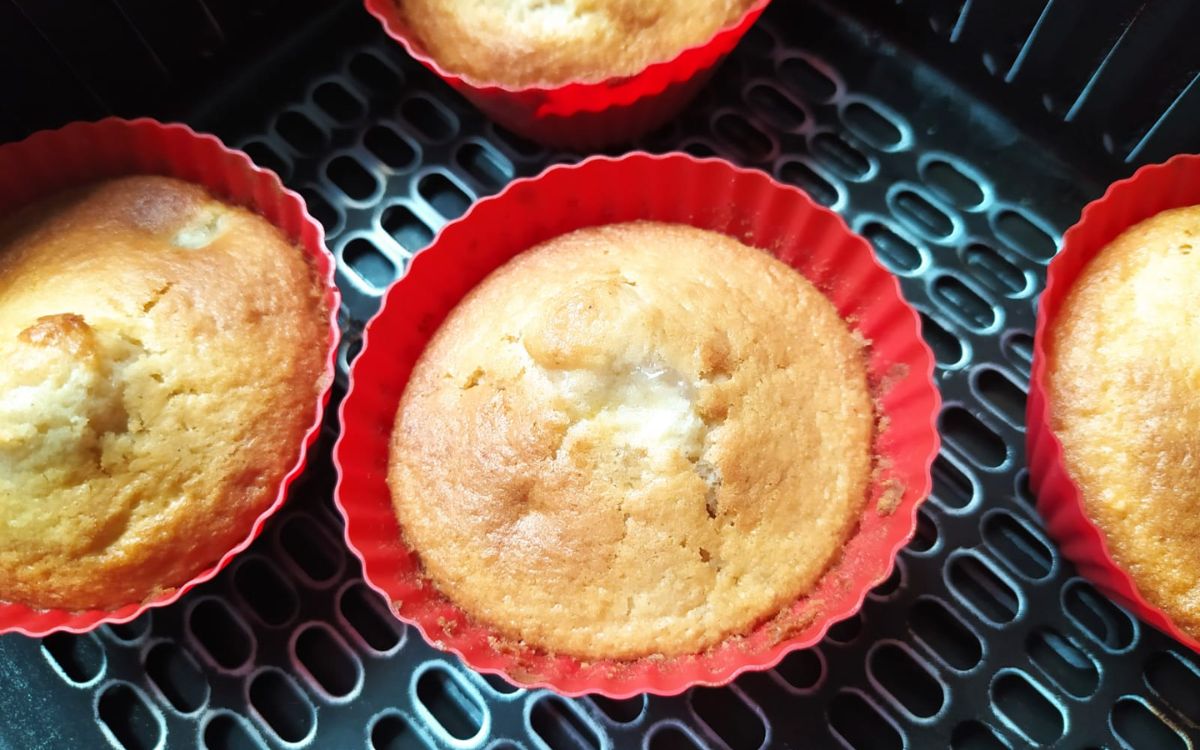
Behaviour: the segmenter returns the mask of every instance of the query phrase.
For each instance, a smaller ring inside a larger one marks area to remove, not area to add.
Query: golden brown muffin
[[[1063,445],[1066,468],[1081,489],[1086,511],[1103,531],[1114,559],[1131,574],[1145,598],[1167,612],[1185,631],[1200,638],[1200,313],[1200,205],[1163,212],[1125,231],[1085,267],[1064,302],[1052,335],[1048,383],[1053,428]]]
[[[655,62],[668,60],[687,48],[704,43],[724,27],[736,22],[755,0],[396,0],[402,18],[429,54],[450,72],[467,75],[477,80],[514,86],[555,85],[574,80],[593,80],[632,75]]]
[[[872,463],[873,411],[861,345],[826,298],[794,269],[727,236],[678,225],[633,222],[576,231],[524,252],[491,275],[453,310],[415,367],[395,419],[389,478],[396,512],[406,538],[435,586],[472,616],[506,636],[554,652],[599,659],[699,652],[734,634],[744,633],[811,589],[838,555],[865,505]]]
[[[145,600],[200,573],[246,536],[255,518],[274,500],[280,480],[295,462],[321,389],[328,332],[322,285],[303,254],[264,218],[212,199],[202,188],[170,178],[139,176],[99,183],[29,208],[0,222],[0,428],[0,599],[45,608],[109,608]]]

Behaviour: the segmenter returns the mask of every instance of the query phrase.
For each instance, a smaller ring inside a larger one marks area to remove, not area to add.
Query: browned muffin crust
[[[322,286],[304,254],[262,217],[213,199],[201,187],[166,177],[136,176],[99,183],[41,203],[0,221],[0,408],[0,599],[45,608],[109,608],[140,602],[201,572],[247,535],[255,518],[274,500],[279,483],[295,461],[322,387],[328,333]]]
[[[632,75],[655,62],[668,60],[686,48],[703,43],[742,16],[755,0],[397,0],[398,12],[429,54],[450,72],[469,76],[479,81],[516,86],[561,84],[573,80],[593,80]]]
[[[1064,302],[1051,336],[1048,385],[1053,429],[1063,444],[1065,465],[1080,488],[1087,513],[1103,531],[1114,559],[1130,573],[1142,594],[1194,637],[1200,637],[1200,314],[1200,205],[1165,211],[1125,231],[1085,267]]]
[[[793,268],[729,237],[680,225],[633,223],[586,229],[556,238],[515,258],[490,276],[454,309],[416,365],[396,417],[389,482],[402,531],[434,584],[467,612],[508,638],[587,659],[699,652],[778,613],[783,606],[810,590],[840,553],[865,504],[870,477],[874,417],[861,346],[828,300]]]

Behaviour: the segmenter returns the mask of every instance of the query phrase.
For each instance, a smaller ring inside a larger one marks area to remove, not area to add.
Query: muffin
[[[1200,638],[1200,429],[1200,319],[1194,308],[1200,297],[1200,205],[1163,211],[1123,232],[1085,266],[1064,300],[1049,340],[1046,382],[1052,429],[1062,443],[1065,468],[1079,488],[1085,512],[1103,533],[1113,559],[1131,575],[1143,597],[1166,612],[1189,635]]]
[[[306,256],[263,217],[215,199],[200,187],[168,177],[138,176],[108,180],[55,196],[0,219],[0,391],[0,600],[41,608],[73,609],[108,608],[146,600],[186,582],[248,536],[255,519],[274,501],[280,482],[295,462],[311,420],[313,403],[326,384],[325,364],[328,323],[323,286]]]
[[[557,85],[571,81],[631,76],[652,63],[670,59],[686,48],[708,42],[718,31],[740,19],[755,0],[568,0],[559,3],[540,0],[503,0],[482,3],[477,0],[395,0],[402,19],[428,53],[447,70],[483,81],[490,81],[509,86]]]
[[[495,271],[454,308],[415,365],[395,417],[387,481],[405,544],[418,555],[428,581],[465,612],[514,642],[589,660],[696,653],[751,629],[814,588],[856,527],[871,485],[874,412],[862,345],[824,295],[788,264],[725,235],[681,225],[641,222],[575,230],[522,253]]]

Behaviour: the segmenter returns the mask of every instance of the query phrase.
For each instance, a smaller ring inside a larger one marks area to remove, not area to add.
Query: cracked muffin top
[[[321,284],[305,255],[264,218],[213,199],[200,187],[171,178],[142,176],[114,179],[58,196],[0,219],[0,439],[0,600],[61,609],[111,608],[145,600],[198,574],[248,535],[254,520],[274,500],[280,480],[295,462],[322,386],[328,325]]]
[[[652,63],[668,60],[689,47],[705,43],[721,29],[737,21],[755,0],[395,0],[401,17],[431,57],[450,72],[467,75],[479,81],[492,81],[513,86],[556,85],[575,80],[595,80],[636,74]]]
[[[1200,205],[1164,211],[1124,231],[1085,266],[1064,301],[1051,334],[1046,381],[1053,427],[1063,446],[1064,463],[1080,490],[1087,514],[1101,529],[1113,558],[1128,571],[1146,599],[1164,610],[1185,632],[1200,639],[1200,317],[1196,305],[1200,297]]]
[[[769,618],[811,589],[838,556],[865,506],[871,474],[874,413],[862,344],[823,295],[798,272],[766,253],[719,234],[680,225],[639,222],[576,230],[521,254],[490,275],[451,312],[415,366],[395,419],[388,479],[403,534],[433,585],[471,616],[511,640],[582,658],[621,659],[700,652]]]

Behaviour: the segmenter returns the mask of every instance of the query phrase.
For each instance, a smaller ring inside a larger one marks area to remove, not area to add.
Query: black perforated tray
[[[1072,119],[1049,97],[1039,105],[1005,91],[1032,73],[1020,61],[1057,59],[1039,28],[1064,24],[1065,3],[1015,3],[1010,16],[961,2],[876,3],[860,18],[821,6],[778,0],[693,106],[672,127],[645,140],[644,148],[721,155],[801,186],[870,239],[922,314],[945,401],[933,496],[921,511],[919,531],[891,578],[817,648],[792,654],[774,671],[744,676],[727,689],[697,689],[676,698],[567,700],[480,677],[399,626],[362,582],[330,502],[333,476],[327,456],[338,426],[332,408],[311,468],[256,545],[219,578],[170,607],[86,636],[0,637],[0,748],[400,748],[669,748],[849,747],[865,750],[908,748],[1188,748],[1200,735],[1200,667],[1196,657],[1131,618],[1076,576],[1042,531],[1028,486],[1022,427],[1035,300],[1058,238],[1086,201],[1137,161],[1194,145],[1177,118]],[[387,40],[356,4],[344,2],[231,76],[139,110],[183,119],[243,147],[302,193],[327,230],[345,297],[342,373],[383,290],[445,222],[460,215],[474,198],[571,155],[549,153],[497,129]],[[1173,79],[1141,98],[1188,116],[1195,107],[1194,79]],[[1110,60],[1087,47],[1073,66],[1043,74],[1023,92],[1064,88],[1061,78]],[[1106,46],[1120,50],[1140,3],[1113,3]],[[1150,19],[1161,26],[1185,17],[1158,7]]]

